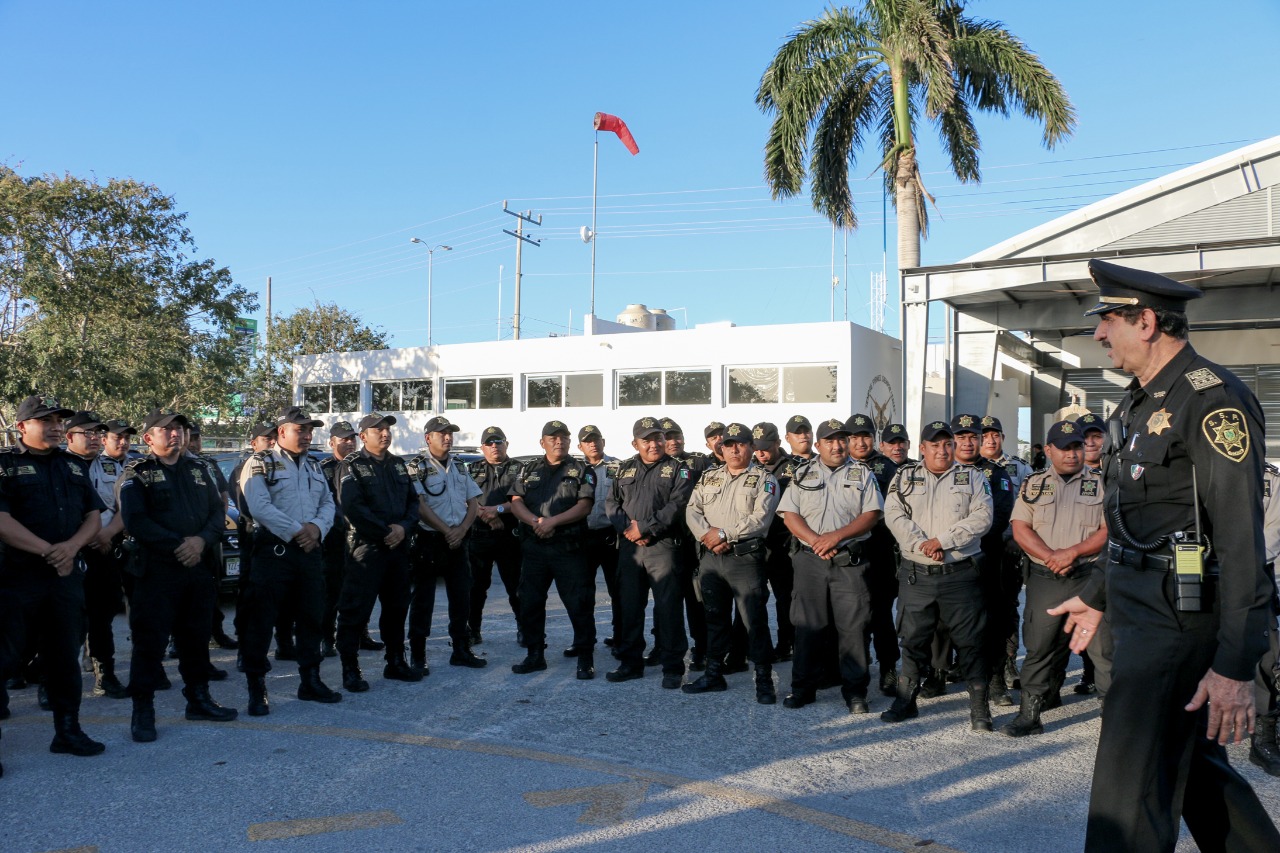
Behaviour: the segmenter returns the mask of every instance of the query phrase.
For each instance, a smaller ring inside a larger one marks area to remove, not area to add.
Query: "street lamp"
[[[428,252],[428,274],[427,315],[428,347],[432,346],[432,263],[435,250],[452,251],[452,247],[444,244],[429,245],[424,241],[416,237],[411,237],[410,242],[425,247]]]

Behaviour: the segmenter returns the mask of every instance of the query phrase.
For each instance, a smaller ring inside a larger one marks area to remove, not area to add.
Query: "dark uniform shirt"
[[[173,465],[167,465],[152,455],[129,463],[120,490],[120,502],[125,528],[131,536],[149,550],[168,556],[188,537],[199,536],[209,547],[220,543],[225,520],[225,513],[220,493],[205,464],[190,455],[182,454]]]
[[[405,463],[401,457],[388,453],[380,460],[363,448],[347,456],[340,464],[338,503],[349,524],[364,538],[372,542],[382,542],[390,532],[390,525],[398,524],[409,534],[418,518],[418,498]]]
[[[794,457],[783,453],[771,466],[764,466],[767,471],[773,475],[778,485],[779,499],[783,495],[792,482],[797,464]],[[775,513],[766,536],[766,542],[772,549],[787,549],[791,535],[782,518]]]
[[[507,503],[513,486],[521,475],[523,466],[519,461],[509,458],[500,463],[492,464],[482,459],[471,463],[468,467],[469,472],[481,492],[479,500],[481,506],[493,507]],[[518,521],[507,512],[500,516],[506,531],[513,530]],[[478,534],[485,535],[498,532],[484,524],[476,524],[471,529],[472,535]]]
[[[684,531],[684,512],[692,492],[694,480],[686,465],[681,461],[665,455],[655,463],[646,466],[637,455],[621,463],[607,502],[607,511],[617,531],[623,532],[631,521],[635,521],[642,535],[655,539],[679,537]]]
[[[509,492],[513,496],[520,496],[533,516],[544,518],[557,515],[570,509],[580,500],[594,500],[595,486],[595,473],[587,463],[569,459],[554,467],[544,457],[527,463]],[[587,528],[585,515],[580,521],[556,527],[553,538],[580,536]]]
[[[330,535],[345,535],[348,525],[340,505],[338,503],[337,488],[341,463],[336,457],[330,456],[320,462],[320,469],[325,478],[335,502],[335,511],[333,525],[330,531]]]
[[[1249,681],[1260,657],[1269,647],[1271,583],[1264,571],[1263,504],[1263,416],[1257,399],[1232,373],[1202,357],[1188,344],[1144,388],[1135,379],[1108,423],[1108,439],[1104,455],[1105,489],[1104,503],[1110,541],[1129,548],[1135,542],[1148,545],[1174,533],[1194,533],[1196,516],[1193,497],[1193,468],[1199,497],[1201,532],[1211,545],[1210,561],[1221,567],[1216,601],[1220,620],[1213,670],[1230,679]],[[1095,608],[1105,601],[1099,572],[1081,598]],[[1167,543],[1158,553],[1171,553]]]
[[[47,454],[39,454],[31,451],[20,441],[13,447],[0,450],[0,510],[8,513],[33,534],[54,545],[68,540],[80,529],[86,514],[107,509],[95,491],[88,475],[86,463],[68,452],[56,448]],[[9,549],[8,555],[11,560],[29,559],[43,561],[36,555]]]
[[[997,550],[1003,547],[1003,541],[1010,522],[1017,493],[1012,481],[1004,467],[980,455],[971,465],[983,472],[988,482],[992,502],[993,514],[991,528],[983,538],[982,544],[984,551],[990,548]]]

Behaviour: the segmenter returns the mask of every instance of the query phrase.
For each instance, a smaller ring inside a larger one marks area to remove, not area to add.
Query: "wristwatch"
[[[505,505],[500,504],[496,506],[496,513],[501,514],[505,513]]]
[[[722,541],[727,541],[727,536],[725,531],[722,527],[718,532],[719,539]]]

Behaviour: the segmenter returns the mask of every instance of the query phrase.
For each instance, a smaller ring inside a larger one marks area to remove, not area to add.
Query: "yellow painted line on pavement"
[[[644,800],[650,784],[645,782],[624,782],[592,786],[528,792],[523,795],[525,801],[537,808],[545,808],[586,803],[589,807],[582,813],[577,822],[597,826],[609,826],[618,824],[630,818]]]
[[[379,828],[403,823],[402,819],[392,811],[384,810],[326,817],[299,819],[251,824],[247,832],[249,841],[267,841],[344,831]]]

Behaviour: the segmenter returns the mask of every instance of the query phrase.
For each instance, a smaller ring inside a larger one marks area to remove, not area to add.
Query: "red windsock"
[[[638,154],[639,148],[627,126],[623,120],[615,116],[597,111],[594,117],[594,127],[597,131],[602,130],[614,132],[632,155]]]

